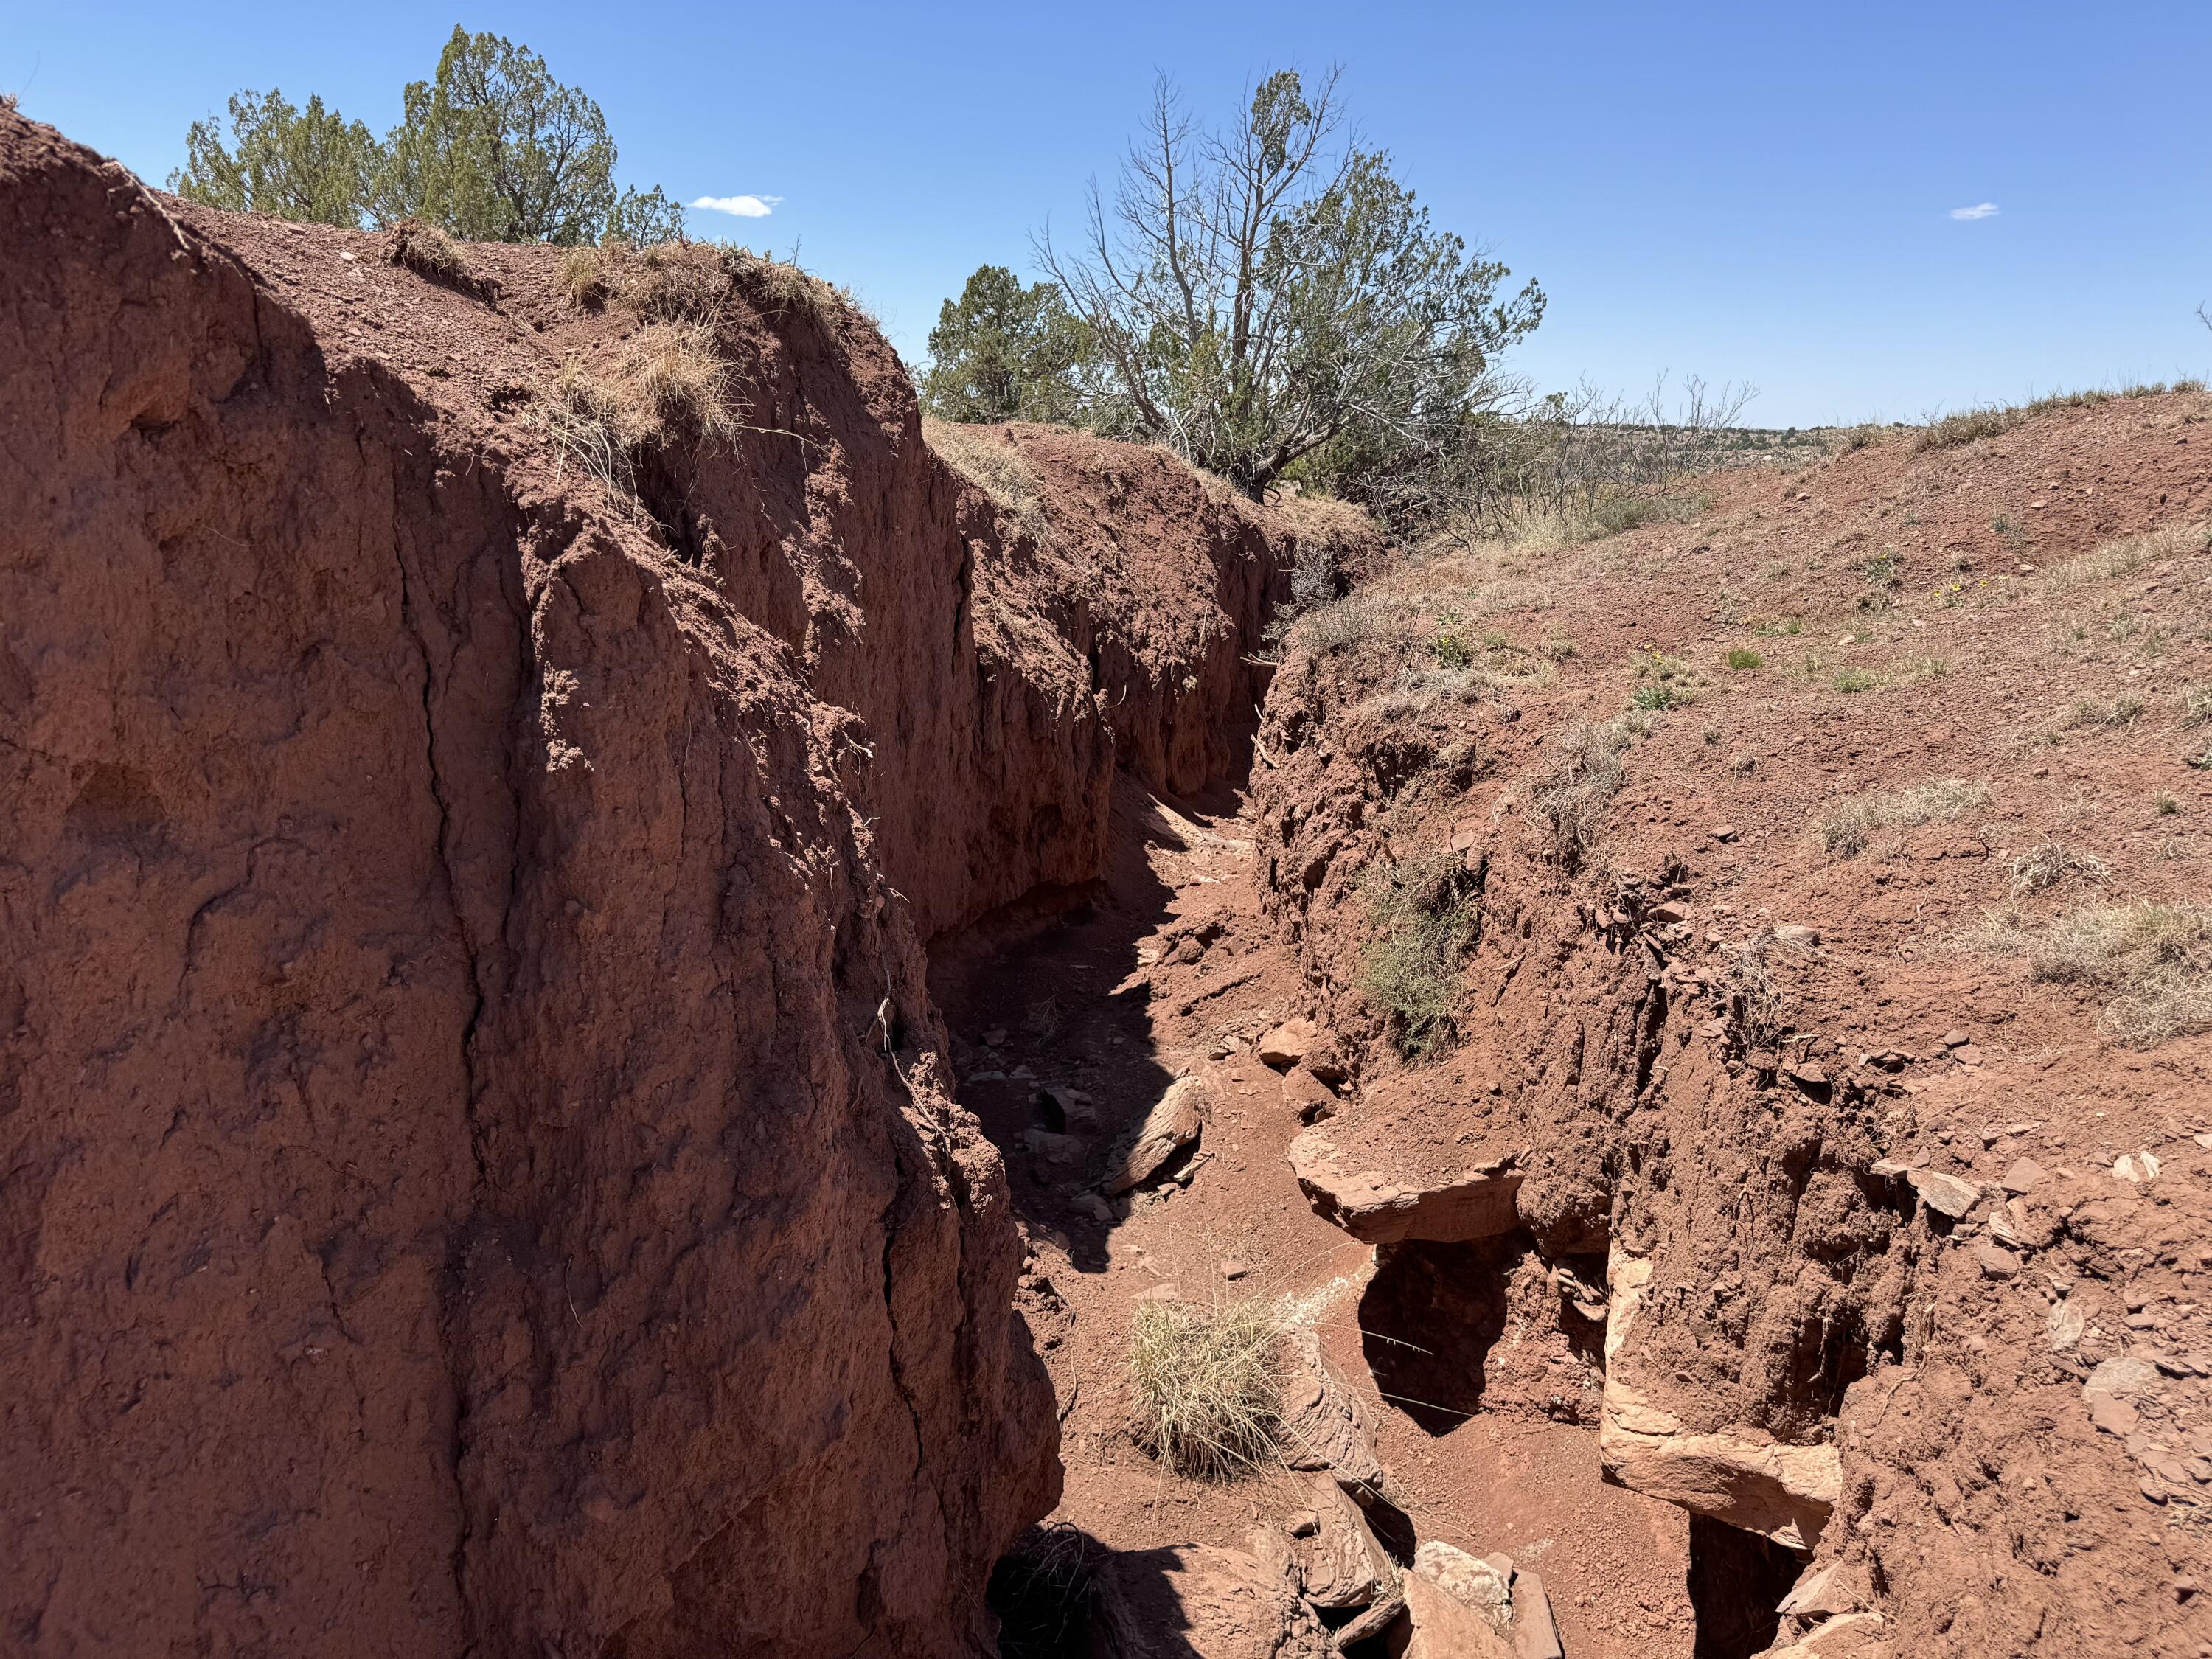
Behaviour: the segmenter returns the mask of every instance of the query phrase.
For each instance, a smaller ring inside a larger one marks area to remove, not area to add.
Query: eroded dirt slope
[[[1412,1192],[1483,1176],[1512,1197],[1507,1219],[1561,1280],[1564,1327],[1577,1300],[1607,1323],[1591,1453],[1618,1480],[1840,1569],[1836,1607],[1876,1613],[1883,1650],[1961,1654],[2201,1651],[2212,1426],[2212,1048],[2203,904],[2211,884],[2211,592],[2205,398],[2185,393],[2062,410],[1965,448],[1918,448],[1910,434],[1792,474],[1717,478],[1692,520],[1577,548],[1435,561],[1310,620],[1271,696],[1255,820],[1267,902],[1293,939],[1314,1009],[1362,1060],[1355,1106],[1322,1127],[1328,1182],[1358,1170]],[[1414,1061],[1374,994],[1372,938],[1411,902],[1450,921],[1449,1039]],[[1410,1273],[1433,1317],[1486,1293],[1482,1265],[1419,1243],[1382,1246],[1376,1277]],[[1726,1575],[1753,1622],[1712,1652],[1784,1642],[1815,1626],[1771,1616],[1796,1562],[1753,1551]],[[2148,954],[2033,978],[2028,945],[2165,927]]]
[[[1155,454],[1091,444],[1067,490],[1100,489],[1101,535],[1146,548],[1105,605],[927,452],[904,372],[860,316],[820,284],[690,254],[743,429],[729,441],[665,445],[625,501],[550,443],[536,412],[561,367],[616,363],[646,323],[617,304],[561,298],[556,250],[470,248],[462,284],[392,265],[386,239],[191,210],[39,126],[0,115],[0,760],[4,764],[0,1081],[8,1630],[24,1651],[979,1652],[988,1565],[1059,1487],[1050,1395],[1011,1299],[1019,1251],[999,1158],[956,1103],[922,942],[1030,891],[1086,883],[1102,866],[1116,745],[1165,782],[1213,763],[1202,733],[1249,713],[1253,689],[1223,645],[1279,585],[1292,538]]]

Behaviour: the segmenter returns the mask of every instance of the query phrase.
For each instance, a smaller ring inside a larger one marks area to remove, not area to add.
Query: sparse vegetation
[[[1982,955],[2026,958],[2032,980],[2091,988],[2103,995],[2100,1026],[2131,1046],[2147,1048],[2173,1036],[2212,1029],[2212,905],[2140,900],[2073,910],[2040,925],[2025,925],[2015,913],[1990,916],[1967,940]]]
[[[410,217],[394,228],[387,255],[391,264],[411,270],[433,283],[472,291],[476,285],[476,276],[453,240],[436,226]]]
[[[737,427],[728,406],[729,369],[716,350],[712,329],[658,323],[640,331],[628,343],[611,373],[595,373],[581,360],[570,358],[533,406],[534,416],[561,453],[622,498],[634,501],[637,495],[637,462],[645,453],[686,442],[726,439]]]
[[[666,245],[647,247],[629,256],[614,249],[600,250],[599,268],[617,304],[644,321],[685,325],[706,324],[720,319],[730,281],[714,251],[703,247]]]
[[[1990,805],[1992,793],[1985,784],[1958,779],[1935,779],[1895,792],[1863,795],[1840,804],[1816,817],[1813,828],[1817,842],[1832,856],[1852,858],[1863,852],[1875,832],[1897,830],[1953,820]]]
[[[2077,699],[2060,719],[2057,729],[2063,731],[2118,729],[2130,724],[2141,716],[2147,706],[2142,697],[2132,693],[2121,693],[2106,701],[2086,696]]]
[[[1382,862],[1370,867],[1364,887],[1371,930],[1364,951],[1362,988],[1389,1018],[1392,1037],[1403,1054],[1414,1059],[1449,1045],[1457,1037],[1454,1019],[1462,959],[1476,936],[1479,913],[1469,876],[1460,860],[1446,854],[1416,860]]]
[[[1051,532],[1036,470],[1005,428],[941,422],[932,418],[923,422],[923,439],[943,462],[982,492],[1012,527],[1042,544]]]
[[[1729,1016],[1742,1047],[1747,1051],[1771,1050],[1783,1034],[1782,994],[1770,962],[1776,954],[1803,951],[1808,947],[1790,942],[1770,929],[1756,935],[1729,954],[1726,977]]]
[[[1141,1302],[1135,1310],[1127,1370],[1134,1410],[1133,1437],[1140,1448],[1182,1474],[1223,1480],[1266,1466],[1278,1456],[1281,1402],[1277,1352],[1285,1328],[1286,1314],[1279,1297],[1255,1295],[1212,1307],[1179,1302]]]
[[[2204,383],[2191,377],[2172,382],[2136,383],[2115,392],[2095,389],[2047,396],[2014,405],[1982,405],[1942,416],[1920,428],[1913,446],[1918,451],[1953,447],[2004,434],[2033,417],[2065,408],[2087,408],[2120,399],[2139,398],[2178,392],[2203,392]]]
[[[565,251],[554,276],[555,294],[570,308],[582,313],[604,306],[611,291],[603,252],[597,247],[576,246]]]
[[[1881,683],[1879,677],[1872,671],[1865,668],[1851,667],[1836,671],[1832,682],[1835,690],[1844,694],[1856,694],[1875,689]]]
[[[2054,838],[2011,859],[2008,870],[2012,890],[2016,895],[2047,890],[2071,878],[2094,882],[2105,879],[2110,872],[2104,861]]]
[[[1632,714],[1602,722],[1577,722],[1560,734],[1551,763],[1533,789],[1531,806],[1547,830],[1550,850],[1561,865],[1571,872],[1578,868],[1601,830],[1607,805],[1626,780],[1621,757],[1649,727],[1647,716]]]
[[[1732,647],[1727,651],[1725,658],[1726,665],[1732,671],[1741,672],[1757,672],[1765,666],[1765,659],[1759,653],[1747,647]]]
[[[2054,587],[2068,589],[2130,576],[2147,564],[2183,556],[2212,545],[2212,523],[2166,526],[2141,533],[2106,540],[2089,551],[2054,565],[2046,572],[2045,581]]]

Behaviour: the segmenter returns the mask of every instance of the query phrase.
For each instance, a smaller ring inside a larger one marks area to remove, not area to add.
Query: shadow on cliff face
[[[1061,1235],[1079,1271],[1103,1272],[1108,1264],[1105,1239],[1120,1218],[1097,1213],[1098,1185],[1114,1154],[1174,1079],[1173,1065],[1157,1050],[1147,986],[1138,977],[1139,945],[1167,919],[1175,892],[1155,871],[1147,849],[1185,850],[1184,834],[1160,801],[1127,772],[1116,776],[1108,872],[1086,888],[1036,892],[932,946],[931,991],[951,1030],[960,1097],[1005,1158],[1016,1210],[1032,1230]],[[1224,783],[1171,809],[1184,822],[1208,830],[1236,811],[1235,785]],[[1161,1170],[1156,1180],[1174,1181],[1188,1164],[1188,1155]]]

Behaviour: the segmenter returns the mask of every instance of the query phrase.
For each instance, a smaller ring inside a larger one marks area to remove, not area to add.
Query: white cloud
[[[1984,202],[1972,206],[1952,209],[1948,216],[1956,221],[1976,221],[1998,216],[2000,210],[1996,203]]]
[[[690,204],[694,208],[726,213],[742,217],[755,218],[769,216],[783,198],[778,195],[741,194],[725,197],[702,196]]]

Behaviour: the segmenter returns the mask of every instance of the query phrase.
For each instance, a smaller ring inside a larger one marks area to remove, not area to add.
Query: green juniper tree
[[[1066,422],[1076,419],[1082,400],[1081,376],[1089,357],[1085,328],[1066,307],[1057,287],[1045,282],[1024,286],[1007,267],[984,265],[969,277],[958,299],[945,301],[927,343],[932,360],[921,387],[926,408],[942,419],[963,422],[997,422],[1017,419]]]
[[[187,132],[187,164],[170,177],[170,188],[188,199],[220,209],[349,227],[361,224],[380,148],[364,124],[347,121],[313,96],[299,110],[274,90],[265,94],[243,90],[228,100],[230,140],[226,145],[219,123],[213,118],[193,123]]]
[[[599,104],[580,90],[554,81],[543,58],[497,35],[455,27],[431,78],[404,88],[402,119],[379,143],[359,121],[349,123],[315,98],[297,111],[277,93],[242,92],[230,100],[230,142],[213,119],[194,124],[187,137],[187,165],[171,176],[170,186],[185,198],[226,209],[351,226],[421,219],[465,240],[573,244],[610,239],[647,244],[683,235],[684,210],[659,190],[617,189],[613,179],[617,153]]]
[[[1431,225],[1427,210],[1395,177],[1388,154],[1336,142],[1344,120],[1334,70],[1310,89],[1294,70],[1266,76],[1231,127],[1217,133],[1200,127],[1164,79],[1110,201],[1094,185],[1079,249],[1040,236],[1037,257],[1082,323],[1103,368],[1105,388],[1094,422],[1167,444],[1256,496],[1310,456],[1371,465],[1445,443],[1500,392],[1492,368],[1500,352],[1538,325],[1545,298],[1534,282],[1510,295],[1501,290],[1508,270]]]

